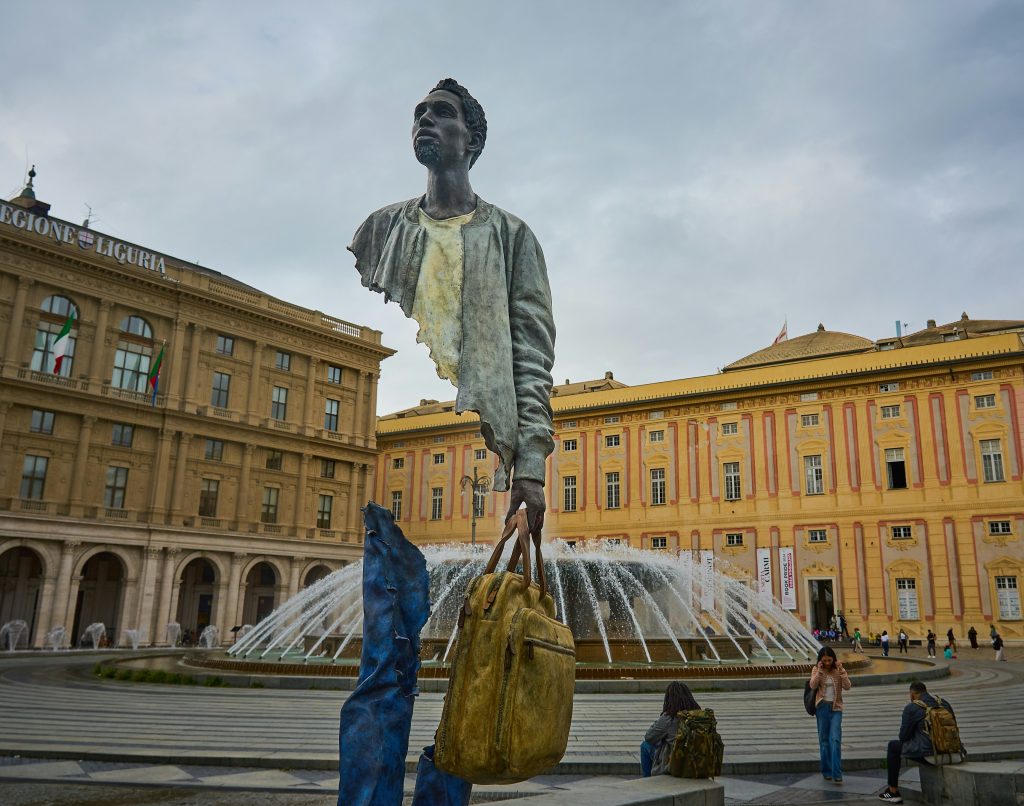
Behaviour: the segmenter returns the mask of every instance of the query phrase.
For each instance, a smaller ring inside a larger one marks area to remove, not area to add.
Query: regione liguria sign
[[[793,547],[779,547],[779,555],[781,594],[781,602],[784,609],[795,610],[797,606],[796,601],[796,581],[794,551]]]
[[[121,265],[132,265],[144,269],[161,273],[165,272],[165,256],[146,251],[138,247],[47,216],[37,215],[19,207],[0,202],[0,224],[38,235],[62,246],[77,246],[81,250],[94,252],[102,257],[114,260]]]

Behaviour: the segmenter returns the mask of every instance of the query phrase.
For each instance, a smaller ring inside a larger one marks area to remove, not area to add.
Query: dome
[[[846,333],[826,330],[820,323],[818,329],[814,332],[783,341],[750,354],[727,365],[723,371],[751,368],[863,352],[874,349],[874,342],[866,338]]]

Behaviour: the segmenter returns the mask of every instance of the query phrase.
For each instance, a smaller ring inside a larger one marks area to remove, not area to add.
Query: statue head
[[[480,104],[465,88],[452,78],[445,78],[415,107],[412,134],[415,154],[419,162],[429,168],[435,168],[463,161],[467,162],[467,170],[474,165],[484,147],[487,131],[486,117]]]

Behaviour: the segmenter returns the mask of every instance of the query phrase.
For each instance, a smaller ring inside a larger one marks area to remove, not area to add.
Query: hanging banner
[[[761,597],[767,599],[771,599],[773,595],[772,583],[771,560],[771,552],[770,548],[756,548],[756,559],[758,579],[758,592]]]
[[[701,609],[707,611],[713,610],[714,606],[714,555],[712,550],[700,550],[701,576]]]
[[[794,552],[793,547],[779,547],[779,558],[781,589],[781,605],[788,610],[796,610],[797,606],[796,599],[796,578]]]

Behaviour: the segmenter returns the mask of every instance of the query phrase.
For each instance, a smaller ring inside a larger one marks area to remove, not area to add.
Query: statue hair
[[[482,153],[487,134],[487,122],[483,108],[475,98],[470,94],[468,90],[452,78],[444,78],[431,91],[446,91],[457,95],[462,103],[463,113],[467,126],[471,133],[480,133],[481,143],[480,149],[471,156],[470,169]]]

